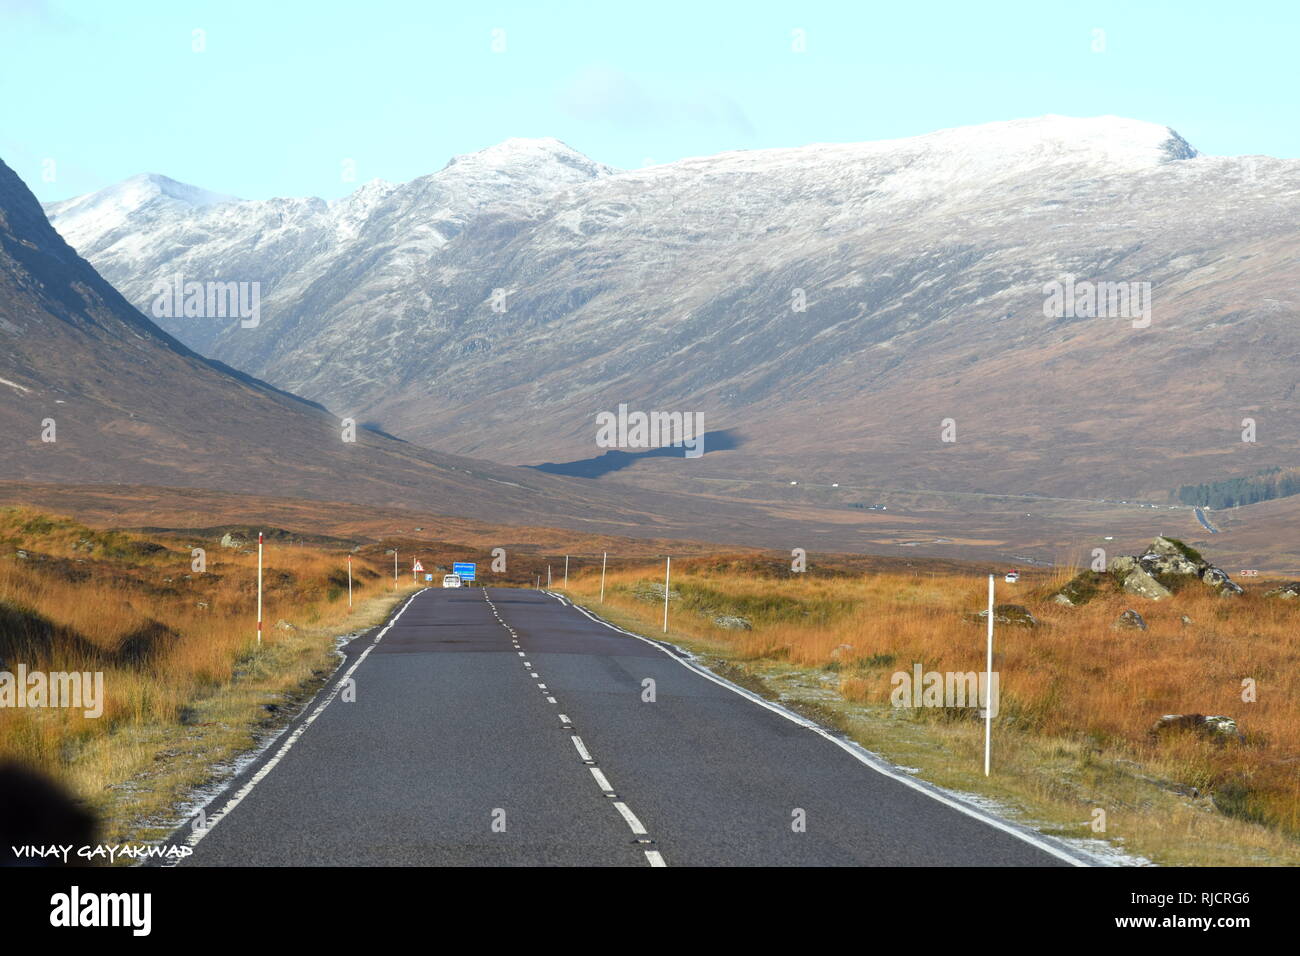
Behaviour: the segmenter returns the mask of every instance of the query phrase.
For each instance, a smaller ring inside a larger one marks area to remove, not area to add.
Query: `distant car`
[[[458,588],[462,586],[462,580],[459,574],[454,573],[450,573],[443,576],[442,587],[447,588]]]
[[[1005,581],[1008,583],[1014,583],[1018,581],[1020,577],[1020,572],[1017,570],[1011,570],[1005,574]]]

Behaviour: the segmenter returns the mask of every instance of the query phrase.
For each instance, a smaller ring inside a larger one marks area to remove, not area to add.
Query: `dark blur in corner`
[[[43,847],[71,845],[78,848],[93,844],[97,827],[96,817],[76,801],[61,787],[41,774],[13,762],[0,765],[0,866],[62,865],[62,857],[52,856],[45,859],[18,859],[13,848],[26,846]]]

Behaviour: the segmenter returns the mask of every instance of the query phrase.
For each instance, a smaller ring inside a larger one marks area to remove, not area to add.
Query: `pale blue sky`
[[[1300,2],[941,2],[725,2],[563,3],[237,0],[0,0],[0,154],[44,201],[86,192],[140,172],[154,172],[247,199],[289,194],[337,197],[372,177],[404,181],[442,168],[448,158],[512,137],[556,136],[600,162],[626,167],[733,149],[894,138],[960,125],[1046,114],[1116,114],[1171,125],[1203,153],[1299,156]],[[794,29],[806,30],[806,53],[791,50]],[[342,180],[344,159],[356,162],[356,183]],[[504,30],[505,51],[493,52],[495,29]],[[54,159],[54,182],[42,179],[45,159]],[[206,32],[203,52],[193,50],[195,29]],[[1095,30],[1104,30],[1104,51],[1094,52]]]

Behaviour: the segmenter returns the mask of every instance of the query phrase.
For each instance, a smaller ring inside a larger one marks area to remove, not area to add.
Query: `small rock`
[[[1191,731],[1221,743],[1230,740],[1239,740],[1243,739],[1235,719],[1223,715],[1179,714],[1163,715],[1150,729],[1149,736],[1155,739],[1166,733],[1181,731]]]
[[[1024,606],[1012,604],[1000,604],[994,606],[994,623],[1031,628],[1041,627],[1041,622]],[[974,615],[975,621],[986,621],[988,617],[988,612],[986,608]]]
[[[1182,615],[1180,619],[1182,625],[1185,627],[1193,626],[1194,622],[1190,617],[1186,615]]]
[[[1147,630],[1147,625],[1141,614],[1134,610],[1130,609],[1124,611],[1112,625],[1113,629],[1130,629]]]
[[[29,555],[26,550],[18,549],[16,553],[17,558],[24,560],[29,559]]]
[[[282,619],[275,624],[276,629],[287,631],[292,631],[297,629],[291,623],[286,620]]]
[[[196,606],[201,609],[209,609],[209,603],[204,601],[197,601]]]
[[[249,538],[243,534],[238,532],[228,532],[221,537],[220,546],[224,548],[235,549],[241,549],[247,547],[250,543]]]
[[[723,615],[713,618],[714,624],[725,629],[729,629],[752,630],[752,625],[750,621],[740,616]]]
[[[1294,600],[1300,597],[1300,582],[1293,582],[1266,592],[1265,597],[1283,600]]]

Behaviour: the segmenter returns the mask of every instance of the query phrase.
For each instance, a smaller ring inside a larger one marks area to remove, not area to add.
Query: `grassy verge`
[[[375,626],[413,587],[405,581],[395,590],[388,558],[380,547],[353,553],[353,603],[348,606],[347,550],[269,545],[264,554],[264,625],[260,644],[256,630],[256,544],[222,548],[218,541],[92,530],[75,522],[22,509],[0,509],[0,671],[86,672],[103,674],[102,715],[88,717],[80,707],[0,708],[0,757],[39,770],[65,785],[99,816],[101,842],[117,843],[158,838],[175,826],[175,809],[197,790],[213,783],[236,758],[289,718],[335,669],[337,636]],[[204,551],[201,571],[193,549]]]
[[[1300,610],[1254,593],[1229,601],[1195,588],[1157,605],[1121,595],[1104,595],[1084,607],[1066,608],[1048,599],[1069,574],[1008,595],[1000,581],[1000,599],[1028,605],[1044,626],[1036,628],[999,627],[995,668],[1002,676],[1001,710],[994,726],[993,774],[982,775],[983,726],[973,709],[892,707],[893,676],[921,663],[925,671],[978,671],[984,668],[984,629],[968,620],[984,603],[986,581],[961,575],[782,573],[771,563],[713,558],[674,562],[668,638],[693,651],[723,672],[845,731],[861,744],[937,785],[995,801],[1002,813],[1057,836],[1103,842],[1129,856],[1167,865],[1300,864],[1300,780],[1300,673],[1296,666]],[[663,606],[662,567],[621,570],[608,576],[604,604],[598,603],[600,572],[571,576],[569,596],[627,629],[660,638]],[[1160,716],[1172,713],[1224,714],[1237,719],[1245,739],[1220,744],[1191,733],[1153,739],[1148,732]],[[1123,631],[1110,626],[1128,606],[1146,615],[1148,631]],[[1242,701],[1243,678],[1257,682],[1258,700]]]

